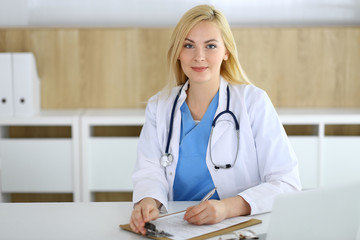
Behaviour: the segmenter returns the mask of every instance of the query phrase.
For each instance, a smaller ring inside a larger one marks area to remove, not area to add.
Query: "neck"
[[[220,83],[219,80],[216,84],[208,82],[209,83],[196,83],[190,82],[190,85],[187,91],[187,97],[186,101],[187,103],[191,113],[194,120],[201,120],[212,100],[216,94],[219,88]]]

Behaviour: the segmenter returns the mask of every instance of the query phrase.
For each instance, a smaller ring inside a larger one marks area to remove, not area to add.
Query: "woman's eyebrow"
[[[219,41],[215,39],[211,39],[206,41],[205,42],[205,43],[214,42],[219,42]]]
[[[203,43],[216,42],[220,42],[216,39],[210,39],[206,41]],[[185,38],[185,41],[188,41],[194,43],[196,42],[188,38]]]

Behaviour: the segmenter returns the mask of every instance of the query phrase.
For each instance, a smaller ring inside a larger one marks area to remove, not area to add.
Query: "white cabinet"
[[[360,175],[356,174],[360,167],[360,136],[344,137],[338,137],[326,136],[325,131],[326,124],[349,125],[360,125],[360,109],[278,109],[280,119],[285,126],[304,127],[312,131],[299,132],[295,135],[289,134],[289,140],[298,158],[300,178],[304,189],[311,189],[336,183],[346,183],[360,180]],[[144,110],[136,110],[91,110],[85,111],[82,117],[82,147],[84,167],[83,171],[84,183],[84,201],[92,200],[92,193],[104,191],[110,192],[115,191],[132,191],[131,175],[136,158],[137,137],[122,136],[114,137],[97,137],[92,135],[92,129],[96,126],[137,126],[141,127],[145,120]]]
[[[80,183],[79,179],[80,161],[79,151],[80,143],[79,117],[80,113],[78,110],[74,111],[53,111],[49,110],[30,117],[4,117],[0,118],[0,186],[1,191],[0,201],[9,201],[11,193],[73,193],[73,201],[80,201]],[[9,128],[18,126],[27,128],[36,127],[66,127],[70,128],[71,136],[66,138],[37,137],[35,138],[12,138],[9,134]]]
[[[323,149],[324,153],[323,159],[323,163],[321,167],[322,177],[322,181],[323,185],[334,185],[350,183],[356,181],[360,182],[360,136],[354,137],[355,136],[339,137],[341,136],[331,137],[324,137]]]
[[[319,141],[318,137],[314,136],[289,136],[289,139],[293,148],[298,159],[299,169],[299,174],[301,181],[303,189],[310,189],[318,187],[318,165],[319,145]]]
[[[287,109],[278,109],[278,114],[284,126],[311,126],[315,130],[310,134],[306,133],[306,136],[289,136],[290,141],[298,158],[299,164],[299,172],[302,184],[304,189],[309,189],[321,186],[329,186],[354,182],[360,182],[360,109]],[[352,136],[346,136],[346,133],[341,136],[331,135],[326,134],[327,130],[331,126],[336,126],[346,128],[351,125],[355,127],[356,131]]]
[[[90,201],[94,200],[94,192],[132,192],[132,181],[131,177],[136,159],[136,152],[138,140],[138,135],[134,136],[123,135],[97,136],[94,133],[94,128],[99,127],[123,127],[127,128],[132,127],[136,127],[141,128],[145,121],[145,109],[127,109],[122,110],[86,110],[82,116],[81,123],[82,135],[81,133],[82,143],[82,147],[81,151],[83,155],[82,162],[83,201]]]
[[[0,117],[0,201],[8,201],[9,193],[73,193],[73,201],[94,201],[94,195],[98,192],[132,192],[132,181],[131,177],[136,159],[136,152],[140,130],[145,121],[145,109],[89,109],[69,111],[53,110],[43,111],[36,115],[29,117]],[[301,127],[297,134],[289,133],[289,139],[298,158],[300,178],[304,189],[311,189],[321,186],[334,185],[360,181],[360,115],[360,109],[277,109],[281,120],[285,127]],[[27,127],[38,126],[65,126],[71,128],[71,136],[66,138],[13,138],[9,136],[8,131],[11,126],[23,126]],[[359,130],[351,136],[331,134],[327,134],[327,129],[334,125],[339,125],[345,127],[353,125]],[[136,129],[135,134],[128,129]],[[113,129],[118,132],[113,135]],[[308,131],[301,131],[302,127]]]
[[[121,191],[132,192],[132,184],[131,177],[136,157],[136,150],[138,141],[138,137],[130,137],[102,138],[104,137],[98,138],[90,137],[87,141],[88,146],[86,154],[88,163],[88,187],[90,192],[123,192]]]
[[[0,143],[0,148],[2,163],[2,191],[10,193],[41,193],[45,192],[62,193],[70,193],[73,191],[72,160],[72,148],[70,139],[19,139],[3,139]]]

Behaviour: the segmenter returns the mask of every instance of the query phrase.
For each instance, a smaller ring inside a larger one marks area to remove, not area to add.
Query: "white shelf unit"
[[[52,110],[42,111],[37,115],[29,117],[0,117],[0,201],[8,201],[10,193],[73,193],[73,200],[85,202],[94,201],[94,192],[132,192],[131,176],[136,159],[136,150],[139,136],[97,136],[93,134],[95,127],[136,127],[141,128],[145,121],[145,109],[90,109],[72,111]],[[344,135],[334,136],[329,136],[325,134],[327,127],[334,125],[357,125],[360,129],[360,109],[295,109],[277,108],[279,116],[284,126],[311,126],[314,131],[310,134],[298,135],[289,135],[289,139],[299,160],[300,177],[304,189],[310,189],[322,186],[342,184],[353,182],[360,182],[360,134],[349,136]],[[71,126],[71,138],[64,139],[60,138],[9,138],[7,132],[9,126]]]
[[[308,189],[325,186],[346,184],[352,182],[360,182],[360,134],[348,136],[344,135],[334,136],[329,136],[325,135],[327,127],[334,125],[346,126],[347,125],[353,125],[360,126],[360,109],[297,109],[283,108],[277,110],[283,125],[310,125],[314,127],[314,134],[310,136],[289,136],[289,139],[292,144],[299,161],[299,168],[300,176],[304,189]]]
[[[322,186],[346,183],[360,180],[358,172],[360,168],[360,136],[325,136],[326,127],[332,125],[360,125],[360,109],[297,109],[277,108],[282,125],[302,126],[310,125],[315,131],[311,134],[293,136],[289,134],[289,139],[299,160],[299,171],[303,189],[311,189]],[[127,110],[90,110],[85,112],[82,118],[82,140],[83,164],[84,200],[90,202],[93,198],[92,193],[99,191],[132,191],[131,176],[136,157],[137,137],[93,137],[90,130],[95,126],[142,126],[145,120],[144,110],[129,109]]]
[[[129,126],[142,127],[145,121],[145,109],[110,109],[98,110],[95,109],[91,110],[86,110],[81,117],[81,133],[82,143],[81,147],[82,157],[82,178],[83,186],[82,190],[83,194],[83,202],[93,201],[95,192],[132,192],[132,181],[131,177],[136,159],[136,151],[138,140],[138,136],[111,136],[97,137],[93,135],[93,131],[94,127],[115,126],[125,127]]]
[[[74,202],[80,201],[80,183],[78,175],[80,168],[80,123],[79,118],[80,114],[80,110],[68,111],[64,110],[47,110],[33,116],[25,117],[0,117],[0,202],[10,201],[10,193],[72,193]],[[21,126],[28,127],[43,126],[47,127],[58,126],[65,126],[71,128],[71,138],[10,138],[8,133],[11,126]]]

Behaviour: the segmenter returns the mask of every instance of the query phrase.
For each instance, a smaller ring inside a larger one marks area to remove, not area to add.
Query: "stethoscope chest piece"
[[[172,154],[168,153],[166,153],[162,155],[160,159],[160,162],[161,166],[166,167],[171,165],[173,161],[173,158]]]

